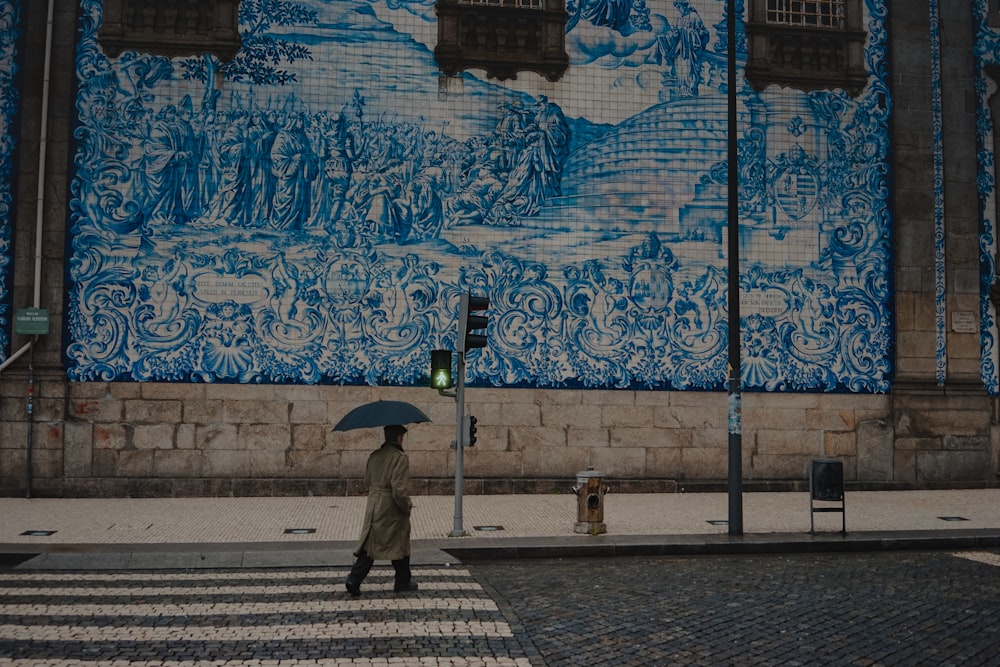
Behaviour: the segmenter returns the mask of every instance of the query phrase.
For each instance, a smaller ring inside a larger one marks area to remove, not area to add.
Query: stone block
[[[752,474],[748,476],[754,479],[767,479],[804,480],[808,478],[808,466],[815,456],[786,454],[779,455],[761,454],[753,454],[750,458]],[[743,461],[746,463],[746,456]]]
[[[683,428],[702,429],[714,429],[719,428],[728,429],[728,415],[725,403],[721,403],[719,408],[700,406],[681,407],[675,406],[671,407],[678,426]]]
[[[69,421],[64,425],[65,439],[63,474],[67,477],[89,477],[93,471],[93,426],[87,422],[77,421]]]
[[[515,452],[480,450],[476,447],[465,451],[463,469],[465,474],[471,477],[509,477],[520,476],[522,468],[522,452]]]
[[[237,425],[227,424],[208,424],[203,426],[196,426],[194,443],[196,448],[207,450],[237,450],[245,447],[238,437]]]
[[[989,451],[990,447],[990,435],[973,436],[945,435],[942,439],[942,449],[956,451],[968,450],[981,451]]]
[[[550,390],[540,391],[536,393],[536,400],[538,404],[542,406],[553,405],[560,405],[569,406],[581,404],[583,392],[577,390],[563,389],[554,389]]]
[[[245,478],[251,475],[250,453],[245,450],[207,450],[202,452],[203,458],[202,473],[205,477],[214,478]]]
[[[639,447],[644,448],[650,446],[665,446],[664,431],[650,427],[644,428],[626,428],[621,427],[611,429],[609,432],[611,448],[632,448]]]
[[[991,457],[990,452],[985,450],[971,451],[920,451],[916,452],[916,481],[944,482],[978,480],[990,481],[994,479],[991,468]]]
[[[630,428],[652,428],[655,422],[654,417],[656,409],[654,406],[617,405],[604,407],[601,411],[602,419],[602,426],[613,428],[621,427]]]
[[[67,413],[69,418],[83,419],[93,422],[117,422],[124,419],[124,402],[119,400],[103,398],[88,399],[76,398],[69,400]]]
[[[541,408],[537,404],[515,403],[500,404],[500,422],[512,427],[523,426],[533,427],[541,425]]]
[[[679,475],[682,479],[691,480],[711,480],[726,479],[728,475],[728,453],[726,449],[687,448],[681,450],[681,458]],[[744,453],[744,464],[746,465],[748,456]]]
[[[36,398],[33,403],[34,415],[34,419],[41,422],[50,421],[63,421],[65,414],[65,400],[61,398]]]
[[[510,444],[509,449],[513,451],[523,451],[543,447],[565,447],[567,443],[567,433],[565,429],[548,427],[512,427],[509,431]]]
[[[124,404],[125,412],[125,421],[134,424],[150,424],[177,423],[181,421],[182,415],[182,402],[170,400],[157,401],[147,400],[126,400]]]
[[[122,477],[131,478],[151,476],[153,467],[154,450],[144,450],[129,449],[118,451],[116,475]]]
[[[249,452],[250,456],[251,476],[256,477],[285,477],[288,473],[285,451],[283,450],[277,451],[271,450],[251,449]]]
[[[816,409],[806,409],[804,427],[811,430],[836,431],[854,430],[856,424],[855,413],[852,409],[834,409],[818,408]]]
[[[297,424],[292,426],[292,449],[296,451],[314,451],[323,450],[326,446],[326,436],[329,431],[329,427],[324,424]]]
[[[182,405],[183,421],[187,423],[202,424],[218,423],[224,421],[224,411],[225,401],[217,399],[211,400],[183,401]]]
[[[628,390],[590,390],[580,392],[582,405],[596,405],[604,407],[609,406],[623,406],[634,405],[636,392]]]
[[[857,480],[862,481],[888,481],[894,478],[893,466],[896,448],[895,443],[895,433],[890,423],[879,420],[870,420],[859,423],[857,429]]]
[[[259,451],[277,451],[282,453],[291,446],[291,433],[289,424],[258,424],[251,423],[238,426],[239,439],[245,449]]]
[[[601,428],[579,428],[571,427],[566,430],[567,438],[567,446],[572,448],[577,447],[589,448],[604,447],[608,447],[611,443],[609,430]]]
[[[93,429],[94,449],[102,449],[121,450],[131,446],[133,428],[129,425],[123,424],[95,424]]]
[[[357,450],[346,450],[341,452],[341,476],[349,478],[363,478],[370,452]],[[416,459],[411,456],[410,460],[411,464],[411,476],[415,476],[414,464],[415,460],[424,460],[423,454],[417,457],[415,453]]]
[[[576,473],[587,468],[591,464],[590,459],[591,452],[599,449],[555,447],[540,446],[523,450],[521,463],[524,477],[554,477],[570,479],[575,479]]]
[[[695,429],[691,431],[692,437],[692,448],[697,449],[727,449],[729,437],[728,426],[722,428],[702,429]],[[753,441],[753,433],[748,433],[745,429],[742,438],[744,443]]]
[[[200,476],[202,461],[202,452],[195,450],[159,450],[154,453],[152,468],[152,476],[164,478],[192,478]]]
[[[340,476],[340,453],[331,451],[297,450],[288,453],[286,458],[289,476],[309,479],[316,478],[335,478]]]
[[[92,473],[95,478],[110,478],[118,475],[118,450],[106,449],[95,449],[93,453],[93,469]]]
[[[140,394],[143,399],[154,401],[170,400],[191,401],[199,401],[204,399],[206,385],[195,383],[144,382],[140,384]]]
[[[744,429],[794,430],[800,432],[806,429],[806,408],[783,408],[769,407],[765,409],[748,409],[744,403],[742,414],[742,424]]]
[[[333,427],[328,416],[327,403],[323,401],[296,401],[289,404],[291,407],[289,417],[289,421],[294,424],[321,424],[329,428]]]
[[[64,445],[64,440],[63,423],[61,422],[36,422],[33,427],[32,431],[34,440],[33,446],[36,450],[41,449],[62,450]]]
[[[830,431],[823,432],[823,456],[838,458],[848,456],[857,456],[857,434],[853,431],[840,432]]]
[[[591,449],[591,465],[598,471],[604,472],[607,477],[630,478],[642,477],[644,474],[646,458],[646,449],[642,447],[636,447],[630,448],[619,447],[612,449]]]
[[[224,407],[224,420],[228,423],[243,425],[250,424],[287,424],[289,420],[289,405],[285,402],[261,400],[227,400]]]
[[[175,448],[180,449],[196,449],[196,441],[197,425],[188,423],[182,423],[177,425],[175,429],[174,444]]]
[[[441,450],[437,451],[409,451],[408,456],[410,463],[411,478],[426,477],[445,477],[454,475],[454,467],[449,465],[449,455],[451,450]],[[357,469],[354,467],[355,475]],[[358,465],[355,461],[354,466]],[[362,468],[361,475],[364,472]]]
[[[789,429],[776,430],[769,428],[767,429],[757,429],[755,441],[757,450],[760,454],[771,455],[802,455],[813,459],[823,452],[823,432],[814,431]]]
[[[40,481],[44,479],[58,480],[62,477],[63,461],[63,454],[61,450],[55,450],[47,449],[37,450],[33,449],[32,454],[32,463],[33,477]]]
[[[645,473],[647,477],[660,478],[677,478],[681,476],[683,471],[683,450],[679,448],[646,448]]]
[[[157,449],[161,450],[174,448],[175,425],[171,424],[157,424],[155,425],[135,425],[133,433],[133,446],[138,449]]]
[[[548,427],[582,429],[599,429],[602,425],[602,411],[590,405],[585,406],[577,403],[569,405],[553,404],[546,404],[541,407],[541,425]]]

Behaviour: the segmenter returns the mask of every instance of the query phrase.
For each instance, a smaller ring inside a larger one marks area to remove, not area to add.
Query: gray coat
[[[364,523],[355,554],[365,551],[374,560],[397,560],[410,555],[410,515],[412,503],[408,493],[409,481],[409,468],[408,457],[398,444],[387,442],[369,456],[366,468],[365,479],[368,495]]]

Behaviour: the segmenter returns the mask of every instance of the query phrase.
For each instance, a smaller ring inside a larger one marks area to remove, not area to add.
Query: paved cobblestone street
[[[707,665],[853,665],[859,666],[970,665],[995,666],[1000,664],[1000,555],[988,552],[909,552],[895,553],[771,556],[585,559],[477,564],[470,569],[498,602],[516,632],[524,627],[547,667]]]
[[[153,665],[398,665],[463,667],[524,667],[541,664],[514,634],[496,605],[464,568],[414,568],[421,590],[404,595],[392,592],[392,571],[376,568],[365,582],[363,597],[352,600],[342,588],[346,570],[323,569],[99,573],[95,572],[39,573],[0,572],[0,666],[108,664]]]
[[[104,665],[333,665],[441,667],[534,667],[712,665],[997,665],[1000,652],[1000,555],[987,551],[794,555],[524,560],[414,569],[421,590],[409,595],[393,594],[391,569],[375,569],[365,584],[363,597],[352,600],[343,590],[344,568],[305,568],[73,572],[0,570],[0,667]]]

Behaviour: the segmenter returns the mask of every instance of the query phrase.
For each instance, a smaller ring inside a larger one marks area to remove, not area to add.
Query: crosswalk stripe
[[[374,569],[364,583],[362,597],[353,599],[344,588],[346,568],[261,569],[257,570],[136,571],[122,572],[5,572],[0,575],[0,648],[0,667],[66,667],[86,665],[117,667],[191,667],[326,665],[334,667],[533,667],[520,640],[497,604],[465,568],[413,568],[420,589],[404,595],[393,593],[393,569]]]
[[[401,622],[327,623],[306,623],[247,626],[204,627],[188,625],[181,627],[101,627],[74,625],[49,626],[15,625],[0,625],[0,637],[31,641],[130,641],[138,639],[145,641],[263,641],[309,639],[320,637],[335,639],[370,639],[402,637],[512,637],[511,627],[504,622],[427,621],[418,623]]]
[[[153,577],[159,581],[195,581],[229,579],[254,580],[320,579],[342,581],[346,574],[346,567],[342,572],[332,571],[326,567],[301,570],[279,570],[269,571],[247,570],[216,570],[192,572],[157,572],[153,575],[149,572],[99,573],[90,572],[72,573],[0,572],[0,584],[6,581],[19,582],[27,582],[31,581],[87,583],[105,581],[146,581]],[[419,570],[421,577],[471,578],[471,574],[464,568],[428,568]],[[388,568],[373,568],[370,574],[371,578],[393,576],[393,570]]]
[[[392,610],[409,611],[432,610],[477,611],[499,611],[496,603],[488,599],[452,598],[367,598],[352,599],[346,598],[326,601],[303,601],[291,603],[221,603],[201,602],[185,604],[130,604],[123,608],[119,602],[105,605],[95,604],[65,605],[61,604],[0,605],[0,616],[106,616],[113,611],[108,607],[115,607],[133,617],[237,615],[292,613],[305,614],[348,610],[359,611],[379,611]]]
[[[248,667],[248,665],[267,665],[271,667],[280,667],[284,665],[299,667],[531,667],[532,662],[528,658],[478,657],[448,656],[450,657],[403,657],[390,659],[354,658],[334,658],[313,660],[301,659],[257,661],[237,660],[205,660],[186,661],[167,660],[143,661],[125,660],[101,662],[102,667]],[[0,658],[0,667],[57,667],[68,665],[75,667],[90,663],[66,662],[51,660],[10,659]]]
[[[136,661],[128,660],[101,662],[102,667],[248,667],[248,665],[266,665],[270,667],[294,666],[299,667],[533,667],[531,662],[528,658],[476,657],[449,656],[445,657],[402,657],[389,659],[367,658],[335,658],[314,660],[300,659],[258,661],[204,660],[179,661],[175,660]],[[68,662],[46,659],[41,660],[13,659],[0,658],[0,667],[58,667],[64,665],[71,665],[75,667],[86,663],[76,661]]]
[[[299,594],[331,594],[334,590],[338,594],[344,592],[342,580],[325,584],[307,585],[265,585],[243,586],[236,585],[183,587],[150,585],[146,583],[126,588],[111,588],[107,587],[93,588],[61,588],[39,587],[9,588],[0,587],[0,603],[5,595],[48,597],[71,595],[77,597],[114,596],[137,597],[152,595],[203,595],[266,594],[277,595],[294,593]],[[482,590],[476,582],[421,581],[419,583],[420,591],[432,591],[437,592]],[[366,593],[379,592],[391,592],[394,588],[392,582],[370,584],[366,581],[363,588]]]

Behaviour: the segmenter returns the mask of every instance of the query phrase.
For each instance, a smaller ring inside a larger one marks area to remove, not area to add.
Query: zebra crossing
[[[366,580],[361,598],[348,597],[342,584],[347,570],[331,568],[94,572],[36,572],[0,571],[0,667],[35,667],[93,665],[182,666],[273,665],[327,665],[447,667],[528,667],[539,664],[523,636],[518,637],[496,603],[464,567],[413,568],[420,590],[405,594],[393,593],[393,570],[375,568]]]

